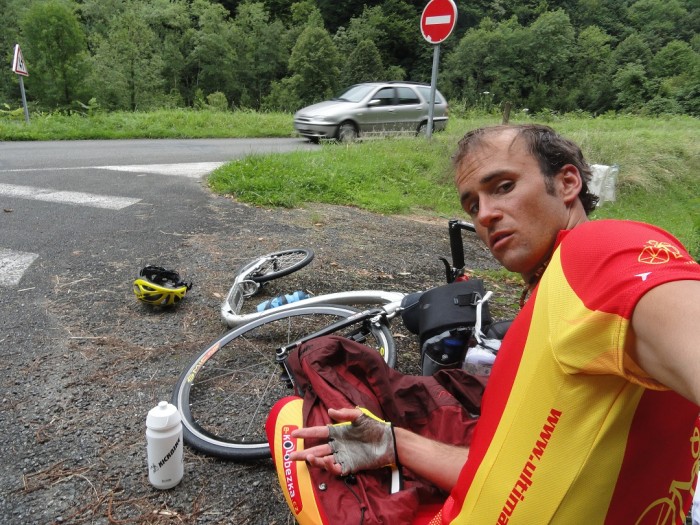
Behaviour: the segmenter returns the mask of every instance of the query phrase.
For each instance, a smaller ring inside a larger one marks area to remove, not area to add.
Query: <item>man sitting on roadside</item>
[[[431,523],[560,523],[685,523],[700,463],[700,267],[672,235],[654,226],[628,221],[587,219],[597,200],[588,190],[590,171],[579,147],[542,125],[489,127],[471,131],[461,140],[454,160],[455,180],[463,209],[471,218],[482,241],[505,268],[522,275],[530,294],[503,342],[489,380],[473,439],[462,446],[447,445],[405,429],[402,421],[381,422],[357,409],[330,410],[328,415],[343,426],[314,426],[293,431],[291,435],[313,445],[290,453],[287,459],[342,475],[398,464],[450,494]]]

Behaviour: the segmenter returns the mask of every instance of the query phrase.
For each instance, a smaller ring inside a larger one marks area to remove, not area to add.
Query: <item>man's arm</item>
[[[396,444],[400,463],[413,472],[441,489],[449,492],[456,484],[460,473],[467,459],[470,450],[466,447],[458,447],[429,439],[402,428],[395,428]]]
[[[632,318],[632,328],[635,338],[632,356],[640,367],[656,380],[700,406],[700,281],[687,280],[671,282],[653,288],[642,297],[635,308]]]
[[[462,468],[468,456],[468,449],[445,444],[420,436],[405,429],[394,427],[394,433],[396,440],[395,445],[400,463],[411,471],[445,491],[450,491],[455,484]],[[290,454],[290,460],[305,460],[310,464],[340,475],[342,467],[334,461],[331,448],[328,443],[312,447]],[[317,426],[297,430],[292,433],[293,437],[308,439],[313,438],[327,440],[329,435],[328,426]],[[339,410],[329,409],[329,415],[336,421],[354,421],[362,414],[358,409],[343,409]]]

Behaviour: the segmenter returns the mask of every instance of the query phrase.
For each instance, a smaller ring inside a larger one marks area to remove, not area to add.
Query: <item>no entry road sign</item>
[[[430,0],[424,9],[421,18],[421,31],[424,37],[429,43],[438,44],[445,40],[451,33],[455,26],[457,17],[457,6],[453,0]]]

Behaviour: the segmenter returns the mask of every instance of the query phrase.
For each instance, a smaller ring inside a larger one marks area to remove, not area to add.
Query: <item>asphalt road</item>
[[[208,231],[210,214],[206,210],[209,193],[202,185],[202,177],[222,163],[251,153],[291,151],[318,147],[300,139],[204,139],[195,140],[48,141],[44,142],[0,142],[0,355],[7,357],[28,344],[27,332],[41,328],[44,314],[39,306],[49,287],[61,285],[50,280],[62,270],[88,265],[97,260],[121,260],[137,269],[153,261],[148,260],[149,254],[167,254],[173,235]]]
[[[128,517],[130,523],[165,523],[173,520],[153,514],[173,504],[181,513],[200,516],[198,499],[206,488],[208,523],[280,523],[288,514],[284,505],[275,499],[277,483],[269,464],[251,466],[209,461],[188,451],[188,479],[178,490],[158,492],[146,485],[144,416],[159,399],[166,399],[184,361],[225,327],[218,317],[218,298],[214,297],[201,270],[209,261],[197,242],[212,244],[234,268],[243,242],[248,242],[247,256],[255,252],[259,210],[214,195],[204,187],[203,176],[222,163],[253,152],[280,152],[318,147],[301,140],[152,140],[0,143],[0,396],[3,404],[0,416],[0,524],[15,525],[58,523],[114,523],[113,516]],[[195,284],[185,307],[163,312],[143,307],[130,294],[131,283],[145,264],[156,264],[178,270]],[[259,516],[260,493],[267,498],[265,519],[229,517],[231,497],[252,516]],[[217,283],[223,291],[229,284],[228,275],[222,269]],[[287,224],[274,224],[275,232],[285,231]],[[209,320],[208,329],[201,328],[202,316]],[[203,303],[208,308],[207,315],[200,315]]]

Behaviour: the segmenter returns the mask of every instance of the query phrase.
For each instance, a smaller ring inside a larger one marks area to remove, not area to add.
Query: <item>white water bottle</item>
[[[149,480],[152,485],[159,489],[168,489],[177,485],[182,479],[184,472],[183,437],[182,425],[179,413],[174,405],[170,404],[166,401],[162,401],[148,412],[146,423],[147,453],[148,458]]]

